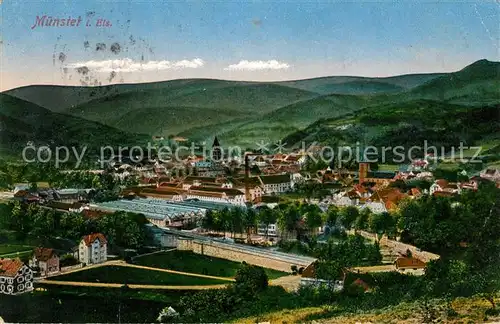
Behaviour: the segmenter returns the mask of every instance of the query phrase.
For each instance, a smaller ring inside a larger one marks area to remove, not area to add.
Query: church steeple
[[[221,162],[222,157],[222,153],[219,141],[217,137],[215,137],[214,140],[212,147],[212,160],[215,162]]]
[[[212,147],[220,147],[219,141],[217,137],[218,136],[215,136],[214,141]]]

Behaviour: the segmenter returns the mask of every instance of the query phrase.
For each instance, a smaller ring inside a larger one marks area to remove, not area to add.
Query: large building
[[[32,257],[29,263],[31,267],[38,267],[40,275],[45,276],[55,273],[60,272],[60,264],[58,256],[53,249],[47,248],[36,248]]]
[[[279,193],[283,193],[288,191],[292,189],[292,183],[290,174],[282,174],[280,175],[276,175],[260,176],[261,185],[263,189],[263,191],[267,194]]]
[[[16,295],[31,291],[33,290],[33,272],[31,268],[30,268],[19,259],[6,259],[0,258],[0,293],[12,295]]]
[[[88,235],[84,236],[80,242],[79,247],[78,258],[80,262],[88,265],[91,264],[95,264],[105,262],[107,259],[107,241],[104,235],[100,233],[95,233]]]

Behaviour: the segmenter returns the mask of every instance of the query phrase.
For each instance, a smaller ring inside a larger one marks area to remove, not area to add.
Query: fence
[[[79,264],[71,266],[63,267],[60,269],[61,274],[62,273],[73,270],[78,269],[83,267],[83,265],[84,264],[80,263]]]

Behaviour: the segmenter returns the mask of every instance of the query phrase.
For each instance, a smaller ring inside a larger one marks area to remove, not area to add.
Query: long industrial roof
[[[115,211],[119,210],[128,212],[141,213],[151,218],[158,219],[173,218],[177,216],[185,216],[197,214],[203,214],[206,210],[211,209],[219,210],[225,208],[232,208],[236,207],[235,205],[220,203],[216,203],[204,201],[198,201],[192,200],[180,202],[175,202],[167,201],[162,199],[146,198],[147,199],[122,200],[99,203],[93,205],[98,208]]]

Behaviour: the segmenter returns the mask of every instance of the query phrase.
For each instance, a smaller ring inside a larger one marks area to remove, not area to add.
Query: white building
[[[378,214],[383,213],[388,211],[383,201],[367,201],[365,204],[361,205],[359,209],[361,210],[365,208],[369,208],[374,214]]]
[[[490,169],[486,169],[480,172],[480,177],[491,181],[496,182],[500,181],[500,170],[498,169],[488,168]]]
[[[12,295],[16,295],[31,291],[33,290],[33,271],[19,259],[0,259],[0,293]]]
[[[279,193],[283,193],[291,190],[292,186],[291,176],[288,174],[282,174],[280,175],[276,175],[260,176],[259,178],[261,182],[263,190],[266,194]]]
[[[83,237],[79,245],[79,249],[78,256],[80,262],[86,264],[95,264],[105,262],[107,259],[107,241],[104,235],[100,233],[94,233]]]
[[[244,192],[237,189],[217,187],[191,186],[186,195],[186,199],[197,199],[205,201],[213,202],[217,202],[228,203],[238,205],[245,205],[246,200]]]
[[[266,225],[264,224],[259,224],[257,231],[257,234],[263,236],[278,236],[278,228],[277,224],[272,223],[274,224],[269,224],[267,227],[267,232],[266,229]]]

